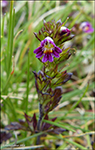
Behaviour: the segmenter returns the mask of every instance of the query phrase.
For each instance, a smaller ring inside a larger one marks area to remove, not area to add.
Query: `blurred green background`
[[[8,1],[8,5],[4,8],[2,8],[1,21],[1,84],[1,128],[13,121],[18,121],[18,119],[23,119],[23,113],[25,112],[32,116],[34,112],[38,113],[38,108],[37,95],[35,87],[35,83],[34,76],[32,71],[38,71],[42,69],[42,64],[35,56],[33,50],[39,46],[40,42],[34,36],[33,32],[38,32],[43,26],[43,20],[50,21],[53,19],[57,22],[60,18],[64,22],[69,16],[69,18],[66,24],[70,30],[73,27],[75,23],[80,23],[86,21],[90,22],[94,28],[95,27],[94,20],[95,16],[94,7],[95,6],[94,1],[87,1],[13,1]],[[94,131],[93,127],[94,121],[94,95],[95,97],[94,82],[95,80],[94,75],[95,71],[94,70],[94,33],[89,34],[83,33],[82,35],[78,35],[73,39],[69,42],[66,42],[66,47],[70,46],[76,49],[74,54],[72,56],[64,65],[64,71],[66,68],[69,72],[73,72],[73,76],[71,80],[63,86],[63,91],[64,93],[61,101],[57,109],[50,113],[50,117],[54,116],[58,116],[58,120],[63,122],[63,124],[67,123],[70,128],[75,129],[77,133],[82,134],[86,132],[90,132]],[[69,140],[63,141],[59,149],[63,148],[64,149],[68,147],[68,142],[71,148],[80,148],[87,147],[91,148],[91,140],[92,142],[94,137],[92,133],[90,138],[88,133],[87,136],[83,136],[83,142],[81,137],[76,138],[72,138],[71,143],[70,142],[70,135],[74,135],[71,130],[68,134]],[[20,136],[18,136],[18,140],[27,137],[22,131]],[[55,148],[55,141],[59,139],[57,135],[53,140],[52,148]],[[26,140],[26,145],[30,145],[34,142]]]

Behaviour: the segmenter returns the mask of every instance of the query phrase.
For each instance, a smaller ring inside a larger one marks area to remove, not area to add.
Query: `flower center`
[[[52,53],[54,47],[51,43],[47,42],[44,46],[44,53]]]
[[[89,28],[87,25],[85,28],[86,32]]]

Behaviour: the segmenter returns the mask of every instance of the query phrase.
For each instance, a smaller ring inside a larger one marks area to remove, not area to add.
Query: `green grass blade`
[[[64,124],[56,123],[58,122],[54,122],[47,120],[42,120],[45,122],[59,127],[65,129],[69,130],[73,132],[77,132],[75,130],[63,125]]]
[[[7,63],[7,78],[9,76],[10,70],[11,61],[12,55],[13,41],[13,37],[14,23],[14,19],[13,6],[13,1],[11,1],[10,6],[10,14],[9,21],[8,32],[8,36],[7,49],[7,57],[6,55]]]
[[[29,59],[30,55],[29,50],[28,51],[28,56],[27,69],[27,84],[26,97],[26,103],[25,101],[26,105],[26,114],[28,111],[28,103],[29,91],[29,73],[30,75],[29,70],[30,64],[29,66],[30,62],[30,57]]]
[[[82,100],[82,99],[85,95],[88,90],[89,84],[88,84],[83,94],[80,98],[74,105],[69,111],[68,109],[68,111],[64,116],[65,119],[67,115],[71,113],[71,111],[75,109],[77,106]]]
[[[69,140],[65,138],[64,139],[66,142],[71,144],[78,148],[80,148],[82,150],[86,150],[88,149],[83,146],[73,141]]]
[[[31,136],[24,138],[20,140],[18,140],[16,144],[22,143],[26,141],[39,136],[43,134],[44,133],[46,132],[41,132],[36,134],[35,134]],[[1,145],[1,149],[9,147],[15,144],[15,142],[13,142],[6,145],[2,146]]]

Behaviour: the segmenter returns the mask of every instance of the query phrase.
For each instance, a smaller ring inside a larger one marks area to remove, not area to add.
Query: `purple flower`
[[[88,22],[82,22],[80,26],[80,29],[84,30],[82,31],[87,33],[91,33],[95,30],[91,27],[93,26]]]
[[[65,34],[67,34],[67,36],[70,35],[70,30],[64,26],[63,25],[60,29],[60,34],[61,36]]]
[[[2,1],[2,6],[3,8],[7,6],[8,2],[9,1],[3,0]]]
[[[43,62],[49,61],[52,62],[53,60],[53,56],[58,58],[59,56],[60,58],[59,53],[63,52],[62,51],[59,47],[56,46],[52,38],[48,37],[47,37],[42,41],[41,42],[40,46],[36,49],[34,50],[34,54],[35,53],[37,58],[39,58],[43,56],[42,61]]]

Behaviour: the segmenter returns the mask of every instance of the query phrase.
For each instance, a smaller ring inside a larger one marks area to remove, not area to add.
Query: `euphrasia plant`
[[[66,41],[70,40],[75,36],[71,34],[71,30],[66,27],[64,21],[62,24],[61,20],[55,22],[55,20],[50,21],[52,22],[47,22],[44,20],[43,24],[44,24],[43,28],[37,33],[34,33],[35,36],[40,43],[40,46],[34,50],[35,55],[36,53],[36,58],[39,59],[40,62],[43,63],[43,68],[39,72],[33,71],[35,79],[35,84],[38,96],[39,108],[39,118],[37,121],[36,114],[33,115],[33,117],[31,117],[26,114],[25,113],[25,117],[26,121],[19,120],[19,123],[11,123],[11,125],[6,126],[6,129],[21,129],[29,131],[29,130],[33,133],[31,134],[43,131],[48,131],[46,132],[54,134],[57,133],[62,133],[64,130],[60,128],[60,129],[56,126],[54,126],[44,122],[43,119],[49,120],[48,113],[58,106],[58,104],[61,99],[63,91],[62,90],[62,85],[64,85],[67,81],[71,79],[72,73],[67,72],[67,70],[62,71],[64,70],[63,62],[67,62],[66,61],[71,55],[71,51],[70,47],[69,47],[65,49],[64,44]],[[40,136],[38,136],[36,144],[40,144]],[[55,118],[54,118],[50,121],[54,121],[57,119]]]

